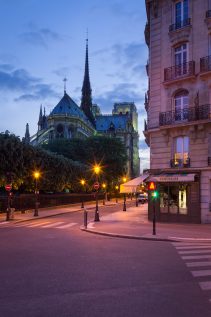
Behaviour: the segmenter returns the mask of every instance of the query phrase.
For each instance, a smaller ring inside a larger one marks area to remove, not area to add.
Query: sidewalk
[[[134,199],[133,201],[127,203],[127,210],[122,212],[122,201],[118,203],[120,211],[113,212],[105,216],[100,216],[100,222],[93,222],[93,211],[91,217],[88,210],[95,209],[95,202],[89,202],[85,204],[85,208],[88,212],[88,227],[81,226],[81,230],[90,233],[121,238],[149,240],[166,241],[177,241],[200,242],[211,242],[211,224],[190,224],[156,223],[156,235],[152,234],[153,229],[152,222],[149,222],[147,216],[147,205],[140,205],[136,208]],[[14,220],[11,220],[12,223],[16,223],[26,221],[39,219],[68,213],[77,212],[82,210],[80,204],[73,204],[71,205],[59,206],[47,208],[39,208],[39,217],[34,217],[34,210],[30,210],[23,214],[20,212],[14,212]],[[6,213],[0,215],[0,224],[6,222]],[[105,203],[109,210],[109,206],[116,205],[115,200],[107,202]],[[99,202],[99,213],[102,206],[102,202]]]
[[[153,226],[152,222],[148,221],[147,214],[147,205],[141,205],[138,207],[128,207],[126,212],[121,211],[113,213],[107,216],[101,217],[99,222],[89,222],[86,230],[82,225],[81,230],[92,233],[115,237],[123,238],[136,239],[146,240],[169,241],[176,241],[199,242],[211,242],[211,224],[188,224],[166,223],[156,223],[156,235],[153,235]]]

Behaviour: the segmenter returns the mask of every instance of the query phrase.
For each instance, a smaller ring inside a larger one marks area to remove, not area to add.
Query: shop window
[[[160,186],[160,211],[161,213],[180,214],[187,215],[187,185],[183,184],[176,184],[174,185],[168,185],[164,186],[164,185]]]
[[[177,167],[188,167],[189,165],[189,137],[185,136],[181,136],[174,139],[174,149],[173,156],[174,166]]]
[[[174,98],[175,116],[175,121],[184,121],[188,119],[188,112],[189,98],[188,91],[184,90],[182,90],[182,91],[176,94]]]

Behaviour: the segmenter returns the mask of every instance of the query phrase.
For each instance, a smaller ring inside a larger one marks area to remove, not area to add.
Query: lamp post
[[[82,186],[82,197],[81,204],[81,208],[84,208],[84,204],[83,193],[83,189],[85,185],[85,183],[86,183],[84,179],[81,179],[80,183]]]
[[[94,220],[95,222],[99,222],[100,221],[99,216],[98,201],[98,188],[99,190],[98,175],[99,175],[101,171],[101,167],[97,164],[95,166],[94,164],[93,170],[96,176],[96,181],[95,185],[96,193],[96,201],[95,216]]]
[[[116,194],[116,203],[118,203],[118,199],[117,195],[119,187],[118,185],[115,186]]]
[[[104,191],[103,201],[103,205],[105,205],[106,195],[106,184],[104,183],[103,182],[102,187]]]
[[[39,195],[38,188],[38,180],[40,176],[40,172],[39,171],[35,171],[33,174],[33,175],[35,179],[35,205],[34,216],[37,217],[38,215],[38,193]]]
[[[126,211],[126,193],[124,193],[124,198],[123,207],[123,211]],[[127,180],[127,178],[125,177],[123,177],[123,182],[124,184]]]

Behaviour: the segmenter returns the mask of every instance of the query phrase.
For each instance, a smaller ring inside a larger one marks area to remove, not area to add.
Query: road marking
[[[211,281],[206,281],[208,282],[199,282],[199,284],[202,290],[211,290]]]
[[[56,223],[51,223],[43,226],[42,224],[41,228],[48,228],[56,226],[64,223],[65,222],[54,222]]]
[[[211,245],[206,246],[208,245],[202,245],[198,246],[200,245],[196,245],[194,246],[184,246],[178,247],[180,246],[177,247],[176,245],[176,249],[179,250],[181,250],[194,249],[192,248],[197,249],[204,249],[211,248]]]
[[[211,276],[211,270],[198,270],[196,271],[191,271],[191,272],[194,277],[198,277]]]
[[[92,222],[88,224],[87,227],[87,228],[91,229],[94,228],[94,223]]]
[[[189,260],[198,259],[202,259],[211,258],[211,255],[197,255],[195,256],[182,256],[181,258],[184,260]]]
[[[70,223],[68,224],[64,224],[66,225],[56,227],[56,228],[61,229],[63,229],[74,226],[75,225],[77,225],[77,223]]]
[[[208,250],[190,250],[182,251],[178,251],[179,254],[200,254],[211,253],[211,249],[206,249]]]
[[[186,263],[187,267],[200,267],[207,266],[211,266],[211,261],[202,261],[198,262],[190,262]]]
[[[45,222],[41,222],[31,225],[27,226],[29,225],[25,225],[28,227],[35,227],[40,226],[45,224],[49,224],[49,221]]]

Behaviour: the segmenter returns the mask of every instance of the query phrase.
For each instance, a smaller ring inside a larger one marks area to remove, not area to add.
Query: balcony
[[[169,27],[169,32],[177,31],[178,30],[191,25],[191,19],[190,18],[183,20],[179,21],[174,24],[171,24]]]
[[[200,59],[200,72],[203,73],[211,71],[211,56],[207,56]]]
[[[170,162],[170,167],[173,168],[185,168],[190,167],[190,158],[185,158],[187,159],[171,159]]]
[[[202,120],[210,119],[210,104],[205,104],[207,105],[203,105],[195,107],[190,107],[179,110],[165,112],[161,112],[159,115],[159,125],[161,126],[172,125],[181,123],[185,123]]]
[[[164,82],[170,82],[168,81],[178,80],[189,77],[194,76],[195,76],[195,61],[192,61],[185,63],[167,68],[164,69]]]

